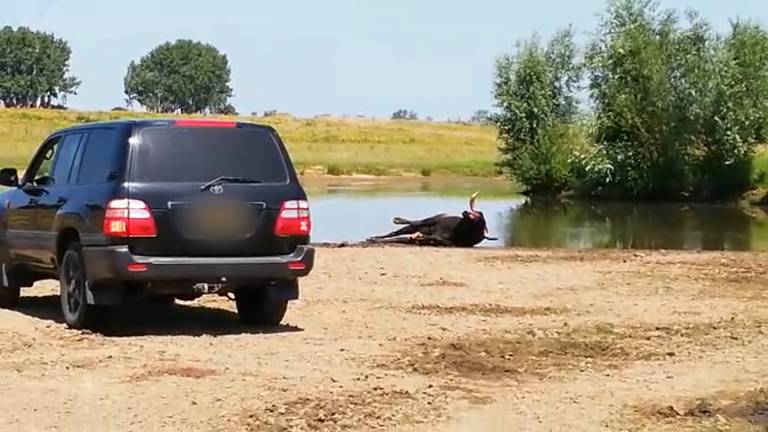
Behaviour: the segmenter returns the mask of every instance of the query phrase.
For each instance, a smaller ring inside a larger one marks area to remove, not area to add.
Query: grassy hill
[[[494,127],[412,121],[396,121],[323,117],[312,119],[300,119],[286,116],[258,117],[242,116],[242,120],[271,125],[277,129],[287,144],[292,157],[299,170],[306,173],[395,175],[410,174],[422,175],[493,176],[496,156],[496,133]],[[0,166],[24,167],[33,152],[47,134],[57,129],[78,123],[125,118],[150,118],[158,115],[128,112],[91,112],[0,109]]]

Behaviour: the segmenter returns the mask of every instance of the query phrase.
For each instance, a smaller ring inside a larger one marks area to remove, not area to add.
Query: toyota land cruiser
[[[233,297],[241,321],[255,325],[278,325],[283,319],[289,301],[299,298],[298,279],[309,274],[314,264],[314,249],[308,245],[311,225],[308,201],[280,136],[269,126],[228,121],[196,119],[100,122],[81,125],[55,132],[43,142],[21,177],[14,168],[0,170],[0,185],[10,188],[0,194],[0,307],[13,308],[19,303],[20,289],[42,279],[59,279],[63,319],[70,328],[89,328],[97,324],[100,306],[118,305],[130,300],[155,299],[165,301],[192,300],[208,293]]]

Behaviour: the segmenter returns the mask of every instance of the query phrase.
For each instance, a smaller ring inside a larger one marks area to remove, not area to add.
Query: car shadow
[[[267,334],[301,332],[304,328],[288,325],[281,325],[274,327],[257,327],[245,325],[239,322],[237,314],[227,310],[199,305],[177,304],[169,305],[160,305],[144,303],[137,303],[116,307],[111,307],[100,310],[99,325],[93,332],[111,337],[156,336],[172,335],[193,336],[214,336],[244,334]],[[17,310],[22,313],[35,318],[60,323],[64,323],[57,295],[47,296],[23,297]]]

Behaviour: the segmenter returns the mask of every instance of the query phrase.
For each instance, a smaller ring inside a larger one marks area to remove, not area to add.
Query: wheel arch
[[[64,255],[69,248],[71,244],[75,243],[79,243],[81,240],[79,231],[74,227],[66,227],[59,231],[56,242],[56,262],[58,267],[60,265]]]

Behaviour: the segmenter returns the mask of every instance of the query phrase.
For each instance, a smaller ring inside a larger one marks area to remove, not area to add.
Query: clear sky
[[[581,33],[593,30],[598,12],[605,6],[604,0],[368,0],[289,0],[273,1],[245,0],[131,0],[122,2],[102,0],[0,0],[0,19],[6,24],[21,25],[52,32],[69,41],[73,50],[72,71],[83,81],[78,95],[70,98],[69,106],[79,109],[105,109],[124,104],[123,81],[127,65],[164,41],[186,38],[212,43],[228,56],[232,70],[233,104],[242,113],[274,109],[302,116],[321,114],[360,114],[383,117],[402,107],[436,119],[468,117],[474,110],[493,107],[491,89],[494,57],[509,51],[517,39],[529,37],[534,31],[546,37],[560,27],[572,22]],[[663,6],[682,9],[692,5],[720,29],[727,28],[729,17],[751,18],[768,25],[768,0],[662,0]]]

